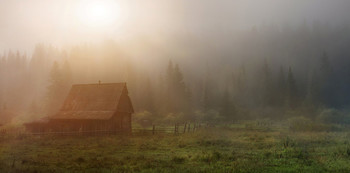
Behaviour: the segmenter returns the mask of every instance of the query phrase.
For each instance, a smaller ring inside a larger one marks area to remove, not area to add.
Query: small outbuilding
[[[60,111],[52,116],[30,123],[24,124],[27,130],[34,133],[47,132],[118,132],[131,133],[131,116],[134,112],[130,97],[129,97],[126,83],[105,83],[103,84],[99,83],[97,84],[81,84],[73,85]]]

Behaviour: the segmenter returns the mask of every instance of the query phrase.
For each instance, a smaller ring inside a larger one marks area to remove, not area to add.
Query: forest
[[[191,41],[187,42],[189,36],[185,34],[167,42],[169,48],[165,47],[161,50],[155,49],[158,45],[150,39],[145,39],[143,48],[135,47],[134,52],[144,52],[145,47],[153,50],[145,53],[148,57],[140,58],[123,45],[111,40],[96,44],[84,44],[63,49],[44,44],[37,44],[30,55],[20,51],[6,50],[1,57],[0,73],[1,85],[1,101],[2,109],[15,110],[21,121],[29,121],[56,113],[59,109],[72,84],[83,83],[94,83],[127,82],[136,112],[134,116],[135,121],[147,120],[154,123],[193,122],[217,123],[259,119],[285,120],[289,118],[302,116],[311,120],[318,120],[328,123],[346,123],[350,121],[347,109],[350,101],[348,90],[350,83],[348,76],[350,71],[347,67],[350,63],[348,57],[350,55],[344,45],[350,44],[349,29],[345,26],[331,26],[327,23],[314,21],[312,25],[305,21],[297,27],[278,27],[272,24],[255,27],[235,35],[228,35],[216,45],[210,42],[210,36],[203,38],[192,36]],[[183,49],[183,54],[173,54],[176,46]],[[191,45],[196,45],[195,50],[185,49]]]

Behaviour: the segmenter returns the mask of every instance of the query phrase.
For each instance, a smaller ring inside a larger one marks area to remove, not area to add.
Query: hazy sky
[[[180,33],[185,32],[192,34],[204,34],[212,32],[219,32],[223,28],[230,31],[236,29],[249,28],[255,25],[260,25],[264,23],[273,23],[277,25],[289,24],[293,26],[301,23],[305,20],[311,23],[315,20],[326,21],[332,24],[341,24],[350,22],[350,0],[190,0],[117,0],[119,14],[116,23],[105,26],[100,26],[90,27],[83,24],[77,16],[77,11],[82,7],[81,4],[89,3],[93,0],[69,1],[71,0],[0,0],[0,51],[11,49],[30,52],[36,43],[46,43],[61,47],[61,46],[91,42],[108,39],[125,40],[147,34],[151,36],[156,35]]]

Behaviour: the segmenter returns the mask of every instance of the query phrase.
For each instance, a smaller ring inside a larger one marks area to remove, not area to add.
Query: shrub
[[[155,119],[155,116],[151,113],[147,111],[142,111],[144,112],[139,112],[134,115],[133,117],[135,122],[144,128],[147,127],[151,126],[153,123]]]
[[[184,113],[180,112],[181,113],[168,113],[165,117],[161,119],[160,123],[165,124],[173,124],[175,122],[181,122],[186,121],[186,120],[185,116],[186,117]]]

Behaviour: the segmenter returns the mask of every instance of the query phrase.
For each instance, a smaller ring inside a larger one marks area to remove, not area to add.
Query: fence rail
[[[160,134],[178,134],[191,133],[195,132],[200,128],[203,126],[199,123],[186,123],[184,124],[176,124],[173,126],[160,126],[154,125],[150,128],[133,128],[131,129],[131,133],[128,131],[118,130],[108,131],[104,130],[82,131],[64,131],[46,132],[42,132],[36,133],[28,132],[23,129],[9,130],[4,129],[0,130],[0,137],[6,136],[25,135],[34,135],[32,136],[41,135],[55,135],[59,136],[74,135],[107,135],[128,134],[134,135],[143,134],[141,135],[148,134],[153,134],[151,135]]]

